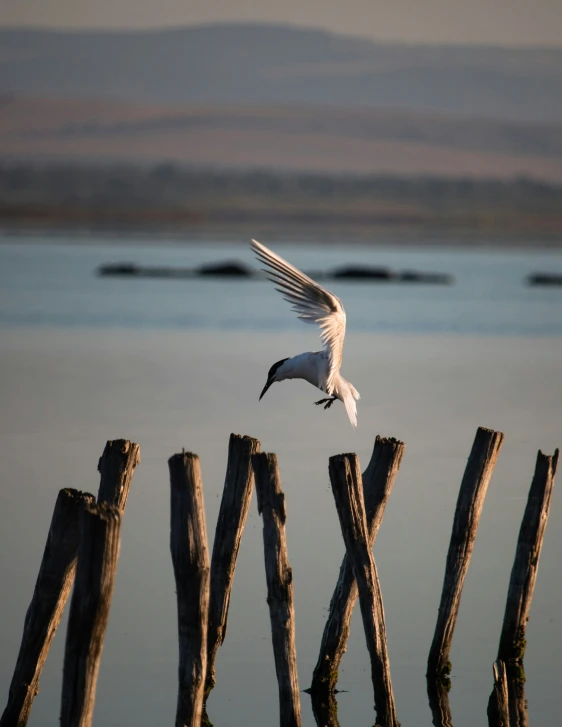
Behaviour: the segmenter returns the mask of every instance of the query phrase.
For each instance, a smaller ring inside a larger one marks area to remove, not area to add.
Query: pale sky
[[[0,25],[7,26],[19,25],[59,28],[109,28],[114,29],[167,27],[213,22],[278,22],[318,28],[380,40],[431,43],[467,43],[513,45],[562,45],[562,0],[290,0],[134,0],[0,0]]]

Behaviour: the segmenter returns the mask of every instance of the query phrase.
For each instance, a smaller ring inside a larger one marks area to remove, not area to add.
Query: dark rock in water
[[[112,264],[105,264],[98,268],[98,275],[129,276],[163,278],[191,278],[196,276],[215,277],[225,277],[246,278],[251,277],[255,274],[252,269],[240,263],[236,262],[210,263],[195,269],[191,268],[156,267],[143,267],[127,262]]]
[[[385,268],[353,265],[350,265],[338,268],[334,270],[331,277],[338,279],[348,279],[365,280],[369,279],[374,280],[392,280],[396,277],[395,273]]]
[[[323,277],[331,277],[336,279],[384,281],[405,282],[435,284],[450,284],[452,280],[451,276],[441,273],[430,273],[414,271],[408,271],[396,272],[385,268],[373,267],[358,265],[350,265],[336,269],[331,275]]]
[[[403,271],[398,274],[398,279],[402,282],[407,282],[429,284],[451,284],[453,280],[452,276],[444,273],[432,273],[412,271]]]
[[[214,263],[203,265],[196,270],[196,274],[203,276],[236,277],[251,277],[255,274],[252,269],[238,262],[227,262],[225,263]]]
[[[107,264],[103,265],[98,268],[98,274],[102,276],[121,276],[161,278],[180,278],[193,277],[194,273],[192,269],[182,268],[174,268],[142,267],[132,263],[118,263],[114,264]]]
[[[98,269],[98,275],[117,275],[121,276],[130,275],[138,275],[141,269],[135,263],[122,262],[124,263],[109,264],[101,265]]]
[[[164,278],[179,279],[183,278],[204,277],[259,279],[266,276],[261,272],[236,261],[203,264],[198,268],[143,267],[131,262],[112,263],[101,265],[97,271],[100,276],[110,276]],[[347,265],[328,272],[314,271],[307,274],[314,280],[337,279],[355,281],[384,281],[426,283],[452,283],[452,278],[445,274],[410,271],[396,272],[386,268],[357,265]]]
[[[529,285],[552,286],[562,286],[562,273],[533,273],[528,276],[527,281]]]

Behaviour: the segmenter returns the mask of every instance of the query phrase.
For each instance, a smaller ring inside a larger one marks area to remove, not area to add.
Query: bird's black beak
[[[261,400],[274,381],[273,379],[268,379],[268,380],[262,391],[260,395],[259,400]]]

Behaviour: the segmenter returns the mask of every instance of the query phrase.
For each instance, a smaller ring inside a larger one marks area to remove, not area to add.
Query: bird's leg
[[[337,401],[337,397],[330,397],[332,398],[327,398],[314,402],[316,406],[317,405],[325,404],[324,408],[325,410],[329,408],[336,399]]]

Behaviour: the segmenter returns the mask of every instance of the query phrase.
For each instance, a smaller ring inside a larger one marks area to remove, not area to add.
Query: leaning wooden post
[[[254,475],[251,458],[260,448],[259,441],[250,437],[230,434],[227,468],[223,492],[215,534],[211,563],[209,620],[208,624],[206,692],[215,685],[215,673],[214,666],[218,650],[225,638],[230,597],[238,552],[247,516],[254,484]]]
[[[559,452],[558,448],[552,456],[546,456],[539,450],[537,457],[535,470],[529,493],[526,507],[519,534],[514,562],[511,575],[503,624],[498,653],[498,658],[508,664],[515,661],[521,663],[524,656],[526,628],[538,570],[539,561],[549,513],[552,494],[556,474]]]
[[[524,695],[524,685],[525,679],[523,661],[526,643],[526,628],[536,581],[540,556],[548,519],[559,454],[558,448],[551,457],[538,451],[535,470],[519,534],[514,562],[511,574],[504,618],[497,657],[506,663],[509,694],[510,714],[512,723],[522,727],[527,724],[527,713]]]
[[[487,709],[488,721],[489,727],[510,727],[508,691],[506,668],[503,661],[498,660],[493,664],[494,684],[494,689],[490,696]]]
[[[61,489],[56,501],[46,544],[32,599],[26,614],[23,635],[16,665],[9,690],[8,702],[0,721],[1,727],[24,727],[28,721],[34,698],[39,690],[39,681],[49,649],[61,619],[74,579],[79,538],[79,525],[81,509],[95,502],[94,496],[71,489]]]
[[[128,440],[119,439],[107,441],[104,451],[98,463],[98,470],[100,474],[100,484],[98,494],[98,503],[105,502],[115,506],[124,511],[134,471],[140,460],[140,449],[139,445]]]
[[[61,715],[61,727],[91,727],[100,661],[113,591],[119,551],[121,519],[121,512],[117,507],[103,503],[99,505],[89,505],[83,510],[80,525],[81,529],[74,591],[71,602],[64,658]]]
[[[196,454],[185,452],[169,458],[171,490],[171,525],[170,546],[176,584],[178,616],[179,646],[179,683],[176,718],[176,727],[199,727],[201,723],[207,662],[207,632],[209,601],[209,583],[210,573],[202,481],[199,460]]]
[[[398,725],[390,674],[390,668],[387,650],[383,602],[375,562],[369,545],[362,484],[358,458],[355,454],[343,454],[329,458],[329,473],[336,506],[347,553],[352,565],[359,592],[359,599],[365,634],[371,662],[371,673],[374,690],[374,698],[377,715],[377,724],[383,727],[397,727]]]
[[[281,489],[280,475],[275,454],[257,453],[252,458],[255,474],[258,511],[263,517],[263,538],[267,587],[275,665],[279,688],[280,720],[281,727],[301,727],[301,714],[296,657],[292,573],[288,558],[285,534],[286,511],[284,494]]]
[[[429,654],[427,669],[427,679],[447,677],[451,669],[449,655],[464,582],[469,566],[480,517],[488,486],[504,437],[502,433],[479,427],[473,445],[467,464],[461,485],[456,507],[451,538],[447,557],[445,574],[435,633]]]
[[[313,675],[311,691],[333,691],[336,687],[339,665],[346,648],[352,614],[358,595],[357,585],[350,560],[346,552],[341,565],[338,580],[330,604],[329,613],[324,630],[318,659]],[[399,469],[405,449],[404,443],[393,438],[382,438],[377,435],[370,463],[362,477],[368,530],[368,542],[371,550],[384,514],[385,507]]]

